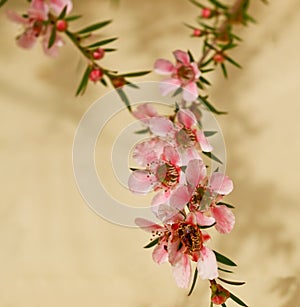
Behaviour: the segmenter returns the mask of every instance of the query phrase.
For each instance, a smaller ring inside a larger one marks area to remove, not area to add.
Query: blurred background
[[[83,67],[79,54],[68,41],[57,59],[46,58],[39,44],[31,51],[17,48],[14,37],[22,30],[6,18],[5,11],[10,8],[23,14],[27,6],[26,1],[9,1],[0,11],[1,56],[0,93],[1,115],[0,143],[2,199],[0,209],[0,306],[22,307],[49,306],[172,307],[209,306],[209,293],[207,283],[199,281],[193,296],[187,297],[187,291],[176,288],[169,265],[158,266],[152,262],[150,251],[142,248],[149,240],[148,234],[137,229],[121,227],[105,221],[88,208],[77,190],[72,167],[72,142],[80,118],[93,102],[107,91],[100,86],[91,84],[84,96],[75,98],[75,90],[80,80]],[[251,306],[287,307],[300,305],[299,293],[300,287],[299,205],[298,201],[300,176],[299,167],[300,146],[298,137],[300,108],[299,99],[300,62],[299,58],[300,38],[300,2],[296,0],[285,1],[273,0],[267,7],[259,1],[252,0],[251,12],[259,24],[237,30],[244,41],[232,54],[243,66],[243,70],[229,68],[229,81],[223,79],[219,70],[212,77],[211,99],[219,109],[228,111],[229,115],[219,117],[227,148],[227,173],[235,182],[235,190],[227,200],[235,205],[236,226],[230,236],[215,235],[210,245],[236,261],[239,265],[231,279],[244,280],[248,283],[241,288],[227,287]],[[155,1],[121,0],[118,6],[113,6],[110,1],[74,1],[74,14],[83,14],[84,18],[73,26],[114,18],[114,23],[103,31],[104,37],[119,36],[119,40],[110,46],[120,50],[105,57],[105,66],[125,72],[151,69],[156,58],[172,58],[172,50],[190,48],[195,55],[200,53],[199,41],[190,37],[187,29],[182,25],[183,21],[192,23],[199,11],[186,1],[173,0]],[[111,135],[108,130],[96,152],[107,149]],[[160,80],[159,76],[152,74],[138,80]],[[100,159],[99,163],[109,168],[109,162]],[[119,121],[113,128],[117,131],[123,127]],[[227,306],[236,306],[231,300]]]

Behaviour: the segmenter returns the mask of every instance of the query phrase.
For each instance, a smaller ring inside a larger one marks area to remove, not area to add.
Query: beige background
[[[99,86],[90,86],[84,97],[74,98],[74,92],[80,77],[80,56],[68,42],[56,60],[43,56],[40,46],[29,52],[16,48],[14,38],[20,29],[5,18],[4,11],[12,7],[21,12],[26,6],[25,2],[10,1],[0,12],[1,57],[0,94],[1,111],[0,148],[2,199],[0,209],[0,307],[96,306],[155,307],[208,306],[209,294],[205,282],[199,282],[193,297],[187,298],[186,291],[177,289],[168,264],[159,267],[152,262],[150,252],[141,248],[148,240],[148,234],[136,229],[123,228],[109,223],[97,216],[87,207],[77,191],[73,175],[71,154],[73,137],[79,120],[89,105],[106,91]],[[230,114],[219,118],[227,145],[228,154],[227,171],[235,183],[235,191],[228,200],[236,205],[237,224],[231,236],[214,235],[212,246],[235,259],[240,264],[233,278],[247,281],[247,285],[240,288],[230,288],[252,306],[284,307],[300,306],[299,223],[299,117],[300,112],[299,93],[300,4],[298,0],[273,0],[267,8],[258,1],[253,1],[252,11],[259,24],[238,31],[245,41],[234,54],[243,65],[243,70],[229,69],[230,81],[223,80],[219,72],[213,76],[214,86],[211,90],[212,99],[219,108],[228,110]],[[104,60],[107,66],[126,71],[149,69],[157,57],[171,58],[171,50],[189,47],[196,55],[199,48],[197,40],[188,37],[188,31],[181,25],[182,21],[192,21],[197,12],[188,2],[175,0],[153,1],[122,0],[119,9],[112,8],[107,1],[79,1],[74,1],[75,7],[74,13],[84,13],[85,23],[113,17],[116,22],[104,31],[106,36],[118,35],[121,39],[114,44],[120,51]],[[157,76],[151,74],[142,80],[160,80]],[[228,306],[236,305],[231,301]],[[106,138],[112,137],[108,132]]]

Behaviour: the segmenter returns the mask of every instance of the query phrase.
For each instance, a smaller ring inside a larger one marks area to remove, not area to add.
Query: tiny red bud
[[[193,34],[193,36],[197,37],[201,36],[202,32],[200,29],[194,29]]]
[[[215,54],[213,58],[214,62],[219,63],[223,63],[225,59],[223,55],[218,53],[216,54]]]
[[[115,88],[119,88],[124,86],[126,83],[126,81],[124,77],[120,76],[118,77],[116,77],[111,80],[112,83]]]
[[[93,51],[93,55],[92,53],[94,59],[97,60],[99,60],[103,58],[105,54],[105,50],[101,48],[96,49],[98,50]]]
[[[89,79],[94,82],[96,82],[100,80],[101,78],[102,80],[103,75],[103,71],[99,68],[95,68],[97,69],[94,69],[90,72]]]
[[[212,11],[208,8],[203,8],[201,14],[202,17],[205,18],[209,18],[211,15]]]
[[[63,20],[58,20],[56,23],[56,27],[58,31],[63,32],[67,30],[68,25],[67,21]]]

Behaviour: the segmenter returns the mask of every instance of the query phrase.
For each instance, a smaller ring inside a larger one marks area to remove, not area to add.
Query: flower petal
[[[190,62],[190,66],[192,66],[195,76],[195,79],[198,79],[200,77],[201,73],[198,67],[198,64],[195,62],[191,63]]]
[[[177,113],[177,118],[179,122],[187,128],[190,128],[197,123],[197,121],[194,115],[190,110],[186,109],[180,109]]]
[[[179,161],[180,158],[178,153],[174,147],[168,145],[164,147],[162,158],[164,161],[169,162],[174,165],[177,165]]]
[[[166,249],[166,244],[163,242],[159,242],[156,246],[154,250],[153,249],[152,257],[153,261],[157,263],[157,264],[161,264],[167,261],[168,257],[168,253]]]
[[[199,143],[202,151],[205,152],[210,152],[214,149],[213,148],[211,144],[210,145],[207,139],[202,131],[198,130],[196,134],[197,140]]]
[[[48,15],[49,9],[48,5],[43,1],[45,0],[32,0],[30,6],[30,7],[28,10],[28,14],[30,18],[30,19],[41,20],[46,20]]]
[[[180,80],[174,78],[170,78],[170,79],[163,80],[159,85],[160,93],[161,91],[162,96],[166,96],[167,95],[171,92],[176,90],[177,89],[181,86],[181,84]]]
[[[154,65],[154,70],[157,74],[164,75],[170,75],[174,72],[175,68],[173,64],[169,61],[164,59],[157,59]]]
[[[146,103],[139,105],[136,109],[136,110],[132,112],[132,115],[137,118],[141,120],[144,120],[148,118],[155,117],[159,116],[159,115],[156,110],[152,105],[148,103]]]
[[[216,227],[215,225],[216,230],[220,232],[220,233],[227,234],[231,232],[234,226],[235,222],[235,217],[233,213],[229,208],[224,205],[219,205],[211,208],[212,214],[216,221]]]
[[[151,221],[141,218],[136,218],[135,221],[136,225],[143,229],[144,230],[150,232],[158,230],[162,230],[163,228],[163,227]]]
[[[181,288],[188,288],[190,282],[191,274],[191,266],[189,256],[185,254],[182,254],[181,258],[176,262],[173,268],[173,275],[174,277],[178,287]]]
[[[30,49],[35,45],[37,38],[35,35],[35,31],[31,28],[28,28],[24,33],[17,38],[17,44],[21,47],[25,49]]]
[[[215,192],[222,195],[228,195],[233,189],[233,184],[232,180],[230,180],[228,176],[224,175],[225,174],[218,172],[216,172],[212,174],[209,181],[212,189]]]
[[[67,14],[69,14],[71,12],[73,5],[71,0],[50,0],[50,6],[53,11],[57,16],[61,13],[65,6],[67,6]]]
[[[213,217],[207,216],[202,213],[203,212],[197,211],[199,212],[195,212],[196,217],[197,221],[197,224],[200,226],[209,226],[214,224],[215,222],[215,218]]]
[[[173,130],[173,126],[172,122],[168,119],[164,117],[154,117],[150,119],[149,120],[149,127],[152,132],[153,133],[158,136],[164,137],[165,136]]]
[[[170,205],[174,208],[179,209],[177,210],[182,210],[185,206],[190,200],[192,195],[186,186],[180,186],[182,187],[178,187],[175,191],[172,192],[170,199]]]
[[[132,173],[129,178],[128,182],[128,186],[131,192],[139,194],[145,194],[152,190],[152,182],[151,177],[150,177],[148,172],[146,171],[141,170],[137,170],[133,172]]]
[[[188,53],[184,51],[180,50],[175,50],[173,53],[174,57],[175,55],[176,60],[184,64],[185,65],[190,65],[190,61]]]
[[[197,267],[200,278],[204,280],[207,279],[211,280],[217,278],[218,276],[218,267],[215,255],[212,250],[204,246],[203,246],[200,252],[200,257],[197,263]]]
[[[196,100],[198,97],[198,90],[197,86],[195,82],[189,82],[189,83],[183,86],[183,94],[182,96],[184,100],[188,102],[192,102]]]
[[[199,183],[206,177],[206,169],[205,165],[202,160],[194,159],[196,160],[191,160],[188,164],[185,172],[186,176],[186,179],[189,185],[190,185],[194,188],[196,188]]]
[[[7,17],[12,21],[16,23],[27,25],[29,25],[30,22],[29,22],[28,18],[25,18],[21,16],[15,12],[11,10],[8,10],[6,13]]]

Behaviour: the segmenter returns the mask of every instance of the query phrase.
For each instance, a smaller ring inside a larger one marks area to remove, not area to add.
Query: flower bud
[[[211,281],[211,287],[210,285],[211,291],[211,302],[217,305],[221,305],[225,303],[226,301],[230,296],[230,292],[220,285],[215,282],[216,281]]]
[[[98,50],[93,51],[92,56],[93,54],[93,58],[96,60],[99,60],[103,58],[105,54],[105,50],[101,48],[96,49]]]
[[[202,33],[203,32],[199,29],[194,29],[193,32],[193,36],[198,37],[200,37]]]
[[[207,18],[211,17],[212,11],[208,8],[203,8],[201,14],[201,15],[203,18]]]
[[[67,21],[63,20],[58,20],[56,23],[56,27],[58,31],[63,32],[67,30],[68,25]]]
[[[120,76],[114,78],[112,78],[111,81],[114,87],[117,88],[123,87],[126,83],[126,81],[124,77]]]
[[[90,72],[89,79],[94,82],[96,82],[100,80],[100,78],[101,80],[103,76],[103,72],[100,68],[96,68],[94,69]]]
[[[223,63],[225,59],[223,55],[219,53],[216,53],[213,58],[214,62],[217,63]]]

